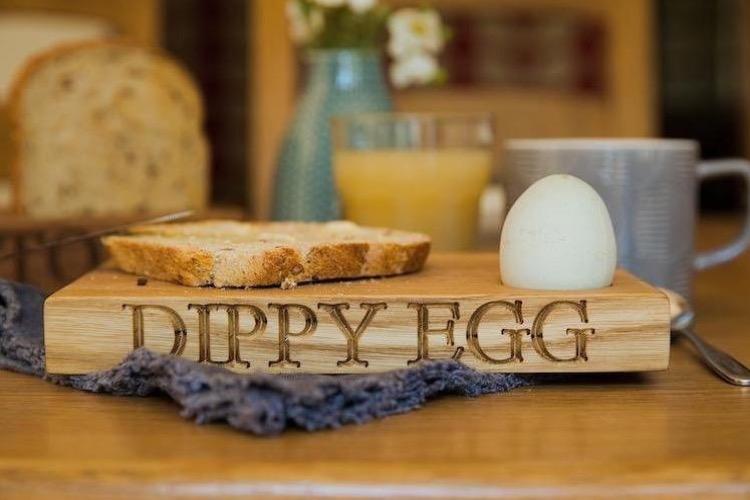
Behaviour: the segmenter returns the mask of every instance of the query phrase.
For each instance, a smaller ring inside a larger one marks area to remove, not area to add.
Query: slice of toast
[[[205,221],[203,222],[153,225],[130,228],[130,235],[105,237],[103,241],[118,268],[127,272],[175,282],[188,286],[249,287],[279,285],[284,288],[311,281],[396,275],[420,270],[429,254],[431,240],[427,235],[381,228],[367,228],[345,221],[322,223],[281,222],[271,223],[245,223],[233,221]]]

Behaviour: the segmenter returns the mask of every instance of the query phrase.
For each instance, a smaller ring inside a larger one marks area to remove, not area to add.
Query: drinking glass
[[[479,199],[490,179],[492,163],[494,135],[491,115],[472,113],[366,113],[333,118],[334,175],[345,218],[364,225],[423,232],[431,236],[434,248],[440,250],[467,250],[474,247],[477,234]]]

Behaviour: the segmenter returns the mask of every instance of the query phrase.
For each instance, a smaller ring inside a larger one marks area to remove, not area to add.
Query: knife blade
[[[14,250],[0,255],[0,261],[13,257],[22,252],[27,253],[34,252],[67,245],[78,242],[122,232],[133,226],[146,225],[171,222],[183,219],[189,217],[194,214],[194,210],[184,210],[148,219],[97,230],[80,235],[70,236],[41,243],[37,245],[26,247],[20,250]]]

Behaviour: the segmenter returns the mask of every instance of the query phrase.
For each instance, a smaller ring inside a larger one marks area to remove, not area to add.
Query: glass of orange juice
[[[362,225],[386,227],[428,233],[432,238],[434,248],[440,250],[468,250],[474,247],[477,234],[479,199],[490,179],[492,164],[494,136],[491,114],[461,113],[366,113],[333,118],[334,176],[346,218]]]

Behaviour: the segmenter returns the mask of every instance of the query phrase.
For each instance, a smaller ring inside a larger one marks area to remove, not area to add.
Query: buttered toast
[[[395,275],[418,271],[423,267],[430,250],[430,237],[423,234],[380,228],[362,227],[347,221],[320,223],[285,222],[253,223],[230,221],[205,221],[202,222],[153,225],[130,228],[130,234],[105,237],[103,241],[117,267],[123,271],[192,286],[238,287],[277,286],[288,288],[300,283],[324,280]]]

